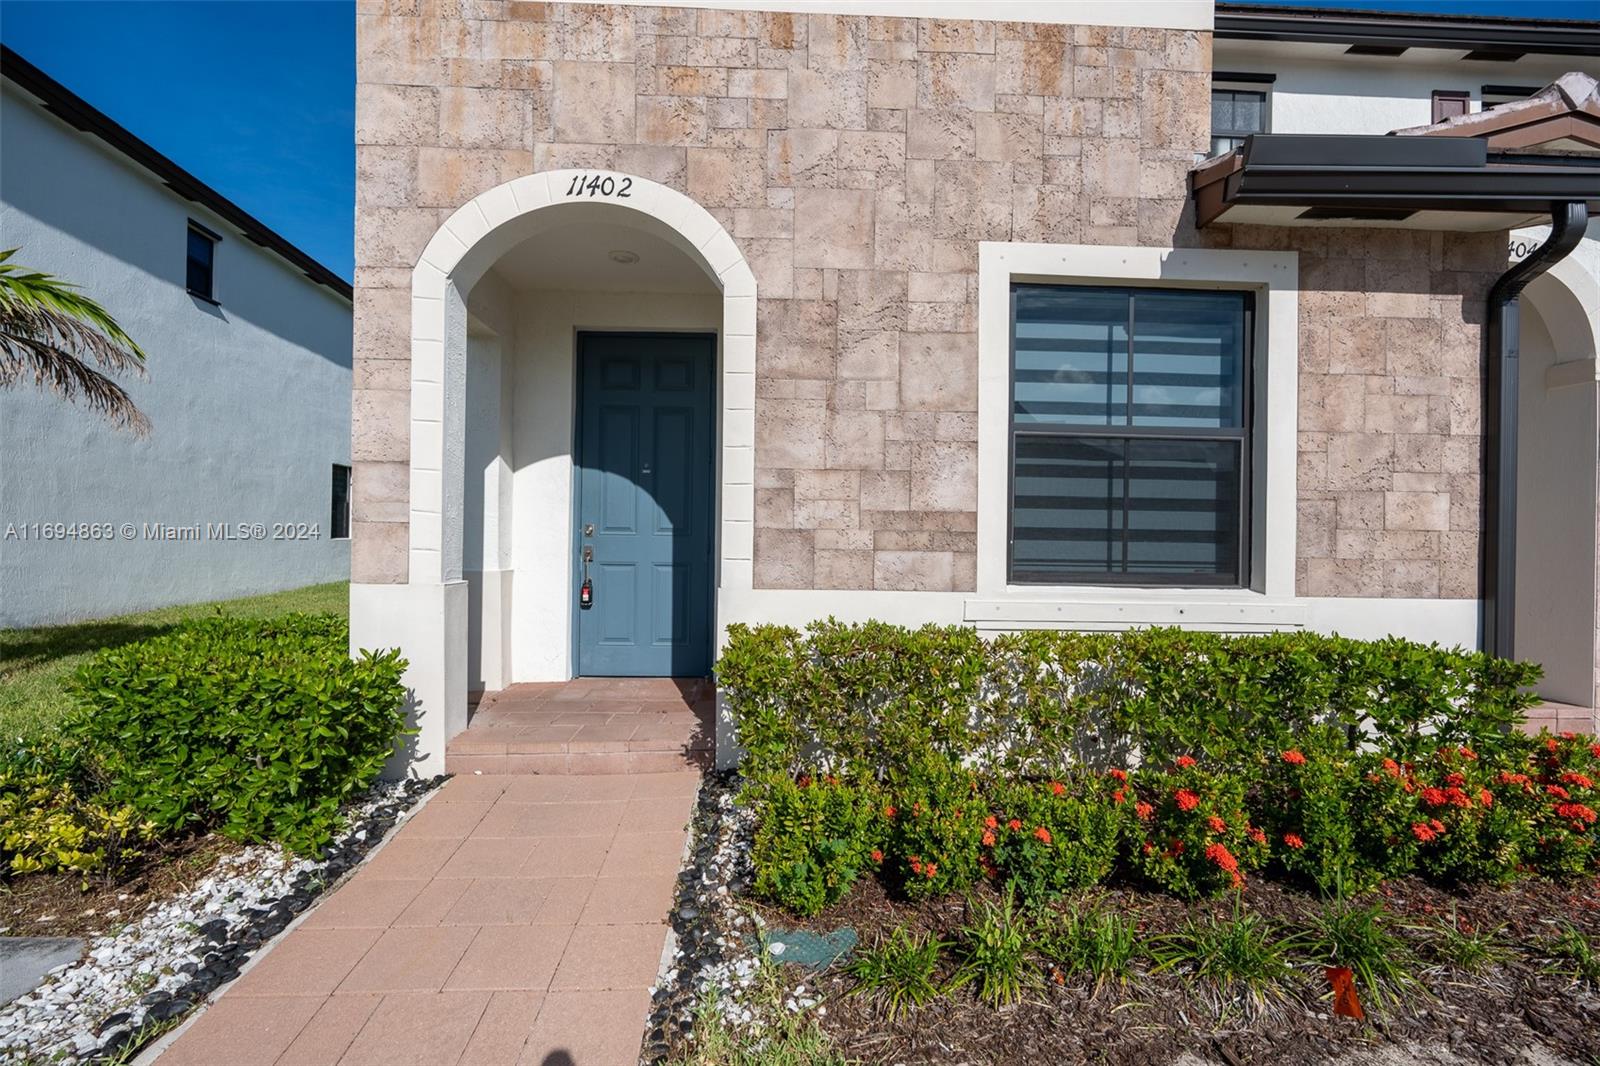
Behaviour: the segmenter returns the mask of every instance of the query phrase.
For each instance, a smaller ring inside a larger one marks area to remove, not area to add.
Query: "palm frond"
[[[27,270],[9,262],[16,249],[0,251],[0,387],[9,387],[26,377],[73,403],[81,398],[87,406],[141,436],[149,430],[149,423],[123,387],[86,361],[86,357],[108,371],[144,375],[145,353],[102,306],[70,284],[48,274]]]

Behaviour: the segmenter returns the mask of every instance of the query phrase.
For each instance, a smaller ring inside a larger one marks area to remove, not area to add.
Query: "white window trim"
[[[1298,255],[1294,252],[983,242],[979,246],[978,513],[976,595],[966,603],[966,620],[988,626],[1018,625],[1099,628],[1178,624],[1234,630],[1304,625],[1307,611],[1295,597],[1296,482],[1298,381]],[[1070,284],[1249,289],[1257,293],[1254,339],[1254,424],[1252,428],[1251,587],[1238,589],[1012,585],[1008,583],[1010,340],[1010,291],[1013,281]]]

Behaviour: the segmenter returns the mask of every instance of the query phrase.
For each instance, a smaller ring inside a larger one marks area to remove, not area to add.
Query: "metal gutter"
[[[1484,398],[1483,519],[1481,582],[1482,626],[1480,641],[1486,652],[1509,658],[1515,655],[1516,549],[1520,315],[1519,296],[1524,287],[1570,253],[1585,235],[1589,216],[1587,204],[1581,201],[1551,204],[1551,235],[1542,245],[1499,277],[1488,294],[1486,336],[1488,367]]]
[[[1589,20],[1530,19],[1372,12],[1337,8],[1304,8],[1218,2],[1215,12],[1214,33],[1220,39],[1359,45],[1401,49],[1426,48],[1492,53],[1510,58],[1524,54],[1600,56],[1600,22]]]
[[[76,130],[93,135],[147,171],[183,199],[203,205],[230,224],[247,240],[272,252],[302,272],[307,279],[332,291],[348,302],[353,297],[351,284],[210,186],[59,83],[8,47],[0,44],[0,75],[41,101],[44,109]]]

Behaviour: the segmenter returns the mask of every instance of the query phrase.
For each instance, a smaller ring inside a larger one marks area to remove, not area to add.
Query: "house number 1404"
[[[629,198],[633,179],[625,176],[619,179],[609,176],[580,174],[574,176],[565,192],[566,196],[601,196],[621,198]]]

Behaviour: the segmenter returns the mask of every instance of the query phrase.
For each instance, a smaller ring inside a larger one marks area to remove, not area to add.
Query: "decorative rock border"
[[[697,1010],[707,991],[712,989],[729,1024],[748,1025],[759,1021],[742,1000],[759,973],[760,920],[741,905],[755,877],[751,855],[755,812],[736,803],[743,780],[734,770],[704,775],[691,825],[692,840],[670,917],[672,942],[671,962],[665,966],[655,985],[641,1056],[643,1064],[661,1063],[687,1039]]]
[[[203,1002],[210,993],[236,976],[249,958],[358,863],[422,797],[445,780],[441,778],[378,784],[348,809],[349,827],[330,844],[321,860],[298,859],[274,846],[259,845],[222,858],[204,880],[184,894],[156,905],[118,932],[95,939],[83,959],[52,972],[43,985],[0,1009],[0,1062],[93,1063],[128,1054],[151,1035],[150,1028],[174,1022]]]

